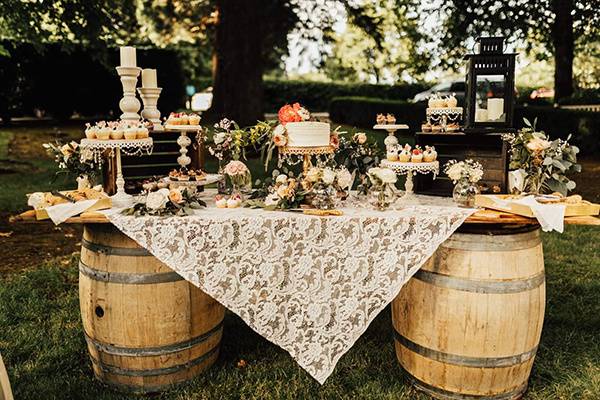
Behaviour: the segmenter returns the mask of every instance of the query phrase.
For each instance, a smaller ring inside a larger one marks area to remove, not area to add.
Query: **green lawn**
[[[118,393],[96,381],[93,377],[80,322],[77,286],[77,253],[25,271],[0,274],[0,351],[8,368],[16,399],[116,399],[139,398]],[[154,398],[179,400],[225,398],[270,399],[341,398],[426,399],[411,388],[395,360],[392,338],[389,307],[378,317],[350,351],[342,358],[332,375],[322,387],[299,367],[286,352],[257,335],[236,316],[230,313],[226,316],[222,350],[218,362],[206,373],[188,384]],[[545,328],[525,399],[600,399],[600,233],[596,227],[568,227],[564,234],[543,234],[547,273],[547,307]],[[49,188],[54,169],[51,160],[36,157],[22,172],[0,175],[0,212],[12,212],[23,208],[25,192]],[[20,131],[0,131],[0,158],[12,157],[6,147]],[[253,160],[248,163],[258,176],[259,160]],[[237,368],[240,358],[247,361],[246,368]]]

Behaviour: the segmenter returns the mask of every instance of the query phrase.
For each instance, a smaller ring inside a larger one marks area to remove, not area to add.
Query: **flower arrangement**
[[[358,132],[353,135],[351,139],[340,137],[339,151],[336,155],[336,161],[350,171],[354,177],[358,176],[358,188],[359,193],[366,194],[367,190],[370,185],[370,181],[367,175],[370,168],[380,165],[381,151],[377,145],[369,142],[366,133]]]
[[[246,129],[241,128],[236,122],[225,118],[214,125],[213,144],[208,146],[209,153],[217,158],[220,162],[224,161],[246,159],[246,148],[252,145],[254,146],[258,143],[261,136],[261,132],[253,127]]]
[[[86,150],[82,151],[77,142],[72,141],[68,143],[55,142],[57,143],[46,143],[42,145],[50,155],[54,157],[55,161],[58,166],[57,176],[60,174],[70,174],[76,177],[87,177],[92,186],[100,172],[100,164],[94,161],[93,153]]]
[[[305,198],[305,191],[303,191],[297,180],[294,178],[285,174],[279,174],[275,179],[274,184],[269,188],[269,192],[264,201],[264,205],[266,209],[285,209],[298,208]]]
[[[148,192],[141,196],[133,206],[122,211],[123,215],[144,216],[142,215],[161,216],[167,216],[171,215],[178,216],[183,216],[192,215],[195,210],[206,206],[206,203],[200,199],[198,193],[185,189],[173,189],[161,188],[157,190]]]
[[[301,122],[310,120],[311,116],[307,109],[302,106],[297,102],[292,105],[287,104],[280,108],[278,114],[278,118],[281,125],[285,126],[286,123],[293,122]]]
[[[473,183],[477,183],[483,176],[483,168],[481,164],[471,159],[466,159],[468,160],[458,162],[457,160],[451,160],[446,163],[444,167],[444,171],[449,178],[456,184],[462,181]]]
[[[519,171],[524,178],[523,186],[518,190],[539,194],[546,192],[559,192],[564,195],[576,187],[575,182],[568,178],[569,174],[581,171],[581,167],[577,162],[578,147],[568,144],[570,136],[565,140],[559,139],[551,141],[545,132],[536,130],[537,119],[532,125],[529,120],[524,119],[525,127],[516,134],[504,134],[502,138],[510,144],[510,169]]]
[[[386,168],[373,167],[368,170],[368,176],[371,183],[370,192],[369,191],[370,197],[369,202],[377,209],[382,211],[388,208],[393,201],[396,193],[395,184],[397,181],[397,175],[393,170]]]
[[[232,160],[227,164],[223,170],[224,174],[229,178],[232,184],[234,192],[239,192],[240,190],[244,190],[248,189],[248,186],[251,186],[251,175],[249,170],[246,165],[242,162],[237,160]]]

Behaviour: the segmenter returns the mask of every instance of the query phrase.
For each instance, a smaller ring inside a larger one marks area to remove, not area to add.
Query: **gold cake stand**
[[[299,155],[303,156],[303,172],[306,173],[312,167],[311,156],[328,155],[333,154],[336,150],[333,146],[329,145],[330,146],[306,147],[296,147],[284,146],[279,148],[279,153],[283,155]]]

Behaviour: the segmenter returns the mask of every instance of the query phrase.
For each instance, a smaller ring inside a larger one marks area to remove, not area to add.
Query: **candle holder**
[[[121,67],[116,67],[116,68],[123,87],[123,98],[119,101],[119,106],[123,114],[120,116],[121,120],[128,121],[134,121],[136,122],[140,120],[140,116],[137,112],[140,110],[141,104],[139,100],[137,99],[135,89],[136,89],[138,77],[141,72],[141,68],[137,67]]]
[[[164,129],[161,123],[160,118],[160,112],[157,107],[157,104],[162,88],[142,88],[137,89],[143,101],[144,108],[141,114],[143,118],[148,120],[153,123],[153,131],[163,131]]]

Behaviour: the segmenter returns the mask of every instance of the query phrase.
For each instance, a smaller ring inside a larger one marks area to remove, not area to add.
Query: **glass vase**
[[[391,204],[395,201],[396,195],[394,191],[390,185],[385,185],[377,187],[373,187],[369,190],[368,197],[369,204],[375,209],[378,210],[383,211],[389,208]]]
[[[453,199],[459,206],[464,207],[470,208],[475,206],[475,201],[476,195],[480,193],[478,185],[467,180],[462,180],[457,182],[453,190]]]
[[[328,209],[333,209],[336,207],[337,199],[338,194],[335,188],[331,186],[321,186],[317,187],[313,187],[310,192],[308,199],[310,203],[314,208],[327,210]]]

